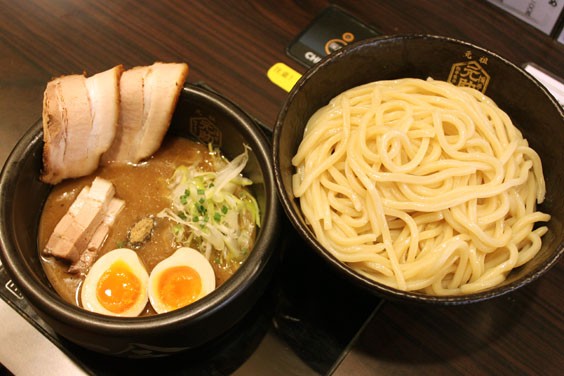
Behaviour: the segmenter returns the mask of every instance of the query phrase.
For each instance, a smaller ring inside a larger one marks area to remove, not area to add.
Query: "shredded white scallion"
[[[249,147],[244,144],[244,152],[236,157],[231,161],[227,161],[220,155],[219,151],[214,151],[210,154],[219,159],[214,160],[214,166],[219,167],[217,172],[202,171],[196,166],[179,166],[170,179],[172,206],[163,210],[156,216],[160,218],[166,218],[175,223],[173,230],[176,242],[183,245],[188,245],[199,249],[209,260],[223,266],[243,261],[249,253],[256,227],[260,226],[260,214],[256,198],[245,188],[254,183],[249,179],[241,175],[249,159]],[[216,259],[212,260],[213,249],[217,250],[220,256]]]

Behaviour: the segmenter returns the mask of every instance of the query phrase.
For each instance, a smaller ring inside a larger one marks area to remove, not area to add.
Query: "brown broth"
[[[111,164],[102,166],[92,175],[82,178],[65,181],[55,186],[47,199],[41,217],[39,229],[39,249],[43,250],[56,225],[66,212],[82,188],[91,184],[94,178],[98,176],[110,181],[114,184],[116,191],[115,197],[125,200],[125,207],[117,217],[101,250],[98,257],[114,249],[122,247],[126,240],[128,230],[139,220],[150,215],[154,216],[170,204],[167,182],[178,166],[198,164],[202,168],[207,169],[211,168],[211,158],[207,146],[182,138],[170,138],[165,140],[159,151],[149,160],[137,165]],[[48,279],[59,295],[72,304],[79,305],[79,292],[84,276],[68,273],[69,262],[41,255],[42,264]],[[168,219],[157,219],[153,235],[149,241],[136,250],[149,273],[157,263],[169,256],[176,250]],[[216,277],[216,286],[221,286],[236,270],[225,270],[212,263]],[[155,314],[149,304],[142,315]]]

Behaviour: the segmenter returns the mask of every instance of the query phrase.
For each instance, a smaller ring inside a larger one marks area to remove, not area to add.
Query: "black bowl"
[[[304,74],[291,91],[278,117],[274,130],[273,151],[276,185],[284,209],[296,229],[315,252],[332,265],[337,272],[344,275],[357,284],[383,297],[405,301],[445,304],[460,304],[480,301],[505,294],[533,281],[554,265],[564,252],[564,200],[560,197],[564,183],[564,157],[561,149],[564,144],[564,118],[562,109],[554,98],[528,73],[496,54],[469,43],[445,37],[424,35],[399,35],[373,38],[350,45],[328,56]],[[500,108],[506,111],[542,159],[547,188],[547,197],[540,209],[553,217],[548,224],[549,231],[543,238],[543,246],[537,256],[527,264],[511,272],[506,281],[494,288],[469,295],[440,297],[398,290],[373,281],[355,272],[330,254],[317,240],[306,223],[292,191],[292,177],[294,170],[291,161],[302,139],[305,125],[313,113],[343,91],[373,81],[403,78],[408,77],[425,79],[429,77],[458,84],[472,84],[494,100]]]
[[[228,158],[232,158],[243,151],[243,142],[252,148],[245,172],[255,183],[253,187],[262,215],[262,221],[253,251],[237,272],[225,283],[206,297],[185,308],[151,317],[117,318],[92,313],[63,301],[50,286],[41,266],[37,242],[38,224],[42,207],[52,187],[38,181],[42,160],[43,135],[41,121],[33,126],[21,139],[9,157],[0,176],[0,242],[2,263],[26,299],[39,315],[56,333],[81,346],[101,353],[129,357],[160,356],[201,346],[217,338],[243,318],[262,294],[269,281],[276,263],[277,241],[280,225],[280,211],[275,189],[269,142],[255,122],[225,98],[197,86],[187,85],[182,91],[169,132],[199,140],[205,143],[214,142]]]

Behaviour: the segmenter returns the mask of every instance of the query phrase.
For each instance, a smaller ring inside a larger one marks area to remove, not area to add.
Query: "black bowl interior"
[[[250,158],[244,173],[254,181],[252,188],[260,208],[262,220],[253,251],[232,278],[206,297],[185,308],[169,313],[149,317],[129,318],[115,318],[91,313],[62,301],[50,286],[40,264],[37,242],[38,225],[42,207],[52,187],[38,181],[42,163],[43,135],[41,121],[34,125],[19,142],[8,159],[0,177],[0,246],[3,265],[23,294],[40,315],[57,333],[78,344],[99,352],[131,357],[160,355],[200,346],[219,336],[240,320],[252,307],[265,288],[276,263],[275,246],[279,228],[279,209],[270,157],[270,145],[260,129],[248,116],[224,98],[204,88],[187,84],[183,89],[168,133],[193,139],[218,146],[229,159],[243,152],[243,142],[252,148]]]
[[[444,37],[423,35],[404,35],[398,36],[378,37],[353,44],[330,55],[313,67],[299,80],[290,93],[279,115],[274,129],[273,150],[276,183],[282,205],[294,226],[311,247],[338,270],[363,287],[389,298],[405,300],[449,304],[475,302],[503,294],[530,282],[550,268],[564,252],[563,240],[564,202],[560,195],[564,180],[564,160],[561,150],[564,143],[564,121],[562,109],[550,94],[530,75],[504,58],[472,44]],[[435,297],[418,293],[403,292],[372,281],[356,273],[337,260],[321,246],[304,220],[299,205],[292,192],[291,177],[294,171],[290,162],[301,141],[306,123],[313,113],[343,91],[371,81],[396,79],[407,77],[442,80],[457,83],[466,80],[484,89],[485,94],[494,100],[500,108],[506,111],[542,159],[547,187],[547,198],[539,209],[552,215],[548,232],[543,238],[543,246],[536,258],[527,264],[511,273],[505,282],[495,289],[464,296]]]

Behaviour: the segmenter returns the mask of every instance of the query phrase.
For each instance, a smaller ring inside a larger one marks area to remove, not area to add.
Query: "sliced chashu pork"
[[[121,108],[118,129],[112,146],[102,157],[103,162],[137,163],[153,155],[159,148],[168,129],[182,88],[188,74],[188,65],[184,63],[156,63],[150,66],[133,68],[124,72],[121,78],[120,85]]]
[[[132,153],[133,146],[143,124],[144,102],[144,78],[149,70],[149,67],[137,67],[125,71],[122,75],[120,81],[120,111],[118,125],[113,143],[107,152],[102,155],[102,162],[123,161],[127,162],[131,160],[130,154]]]
[[[79,176],[86,157],[85,149],[71,145],[81,139],[88,139],[92,121],[84,75],[68,75],[53,80],[48,83],[44,94],[43,115],[44,144],[43,157],[43,169],[41,178],[44,182],[55,184],[65,178]]]
[[[96,166],[98,166],[101,155],[109,149],[113,142],[118,126],[120,107],[120,91],[119,87],[120,79],[124,70],[122,65],[118,65],[112,69],[99,73],[87,78],[86,83],[91,104],[92,124],[90,137],[88,145],[88,154],[92,161],[96,160]]]
[[[80,255],[78,260],[72,263],[68,271],[70,273],[77,273],[86,274],[90,267],[98,257],[100,250],[109,234],[110,229],[116,218],[121,212],[125,206],[125,202],[123,200],[113,197],[109,203],[101,224],[98,227],[92,236],[86,247]]]
[[[70,75],[56,78],[48,83],[44,94],[43,111],[43,120],[44,140],[42,181],[51,184],[56,184],[64,179],[89,175],[96,170],[99,164],[101,155],[109,148],[114,138],[119,118],[119,80],[124,68],[120,65],[106,71],[87,78],[83,75]]]
[[[112,223],[116,215],[120,212],[124,205],[123,201],[114,197],[115,189],[112,183],[96,176],[90,187],[84,187],[63,217],[55,227],[43,251],[44,255],[50,255],[67,260],[74,264],[79,261],[82,254],[93,240],[99,239],[102,234],[95,238],[99,227],[107,224],[109,215]],[[102,231],[106,231],[102,226]]]

